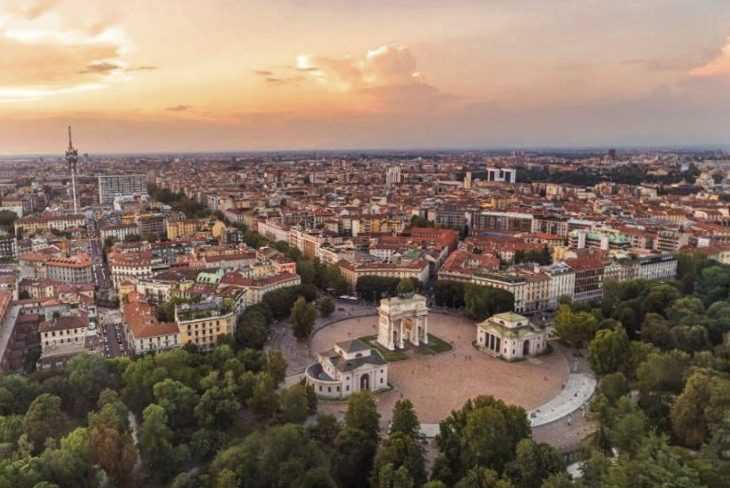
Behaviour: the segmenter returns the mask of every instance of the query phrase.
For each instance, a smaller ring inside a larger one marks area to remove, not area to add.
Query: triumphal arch
[[[414,346],[418,346],[422,344],[428,344],[428,317],[429,311],[424,296],[416,294],[394,297],[381,300],[378,310],[379,314],[378,333],[377,342],[389,350],[404,349],[409,343]]]

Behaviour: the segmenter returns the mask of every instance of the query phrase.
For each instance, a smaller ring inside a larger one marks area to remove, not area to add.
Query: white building
[[[511,361],[544,353],[547,347],[547,332],[539,329],[530,323],[529,319],[521,315],[511,312],[494,315],[477,325],[477,346],[492,355]]]
[[[377,392],[388,388],[388,365],[384,359],[377,350],[372,349],[363,341],[358,339],[334,344],[334,348],[318,354],[318,362],[307,368],[305,375],[307,384],[313,387],[316,394],[321,397],[335,399],[343,399],[348,397],[353,393],[361,391]]]
[[[114,203],[114,199],[118,197],[129,196],[137,194],[147,194],[146,179],[145,175],[141,174],[133,174],[129,175],[120,175],[98,176],[98,186],[99,204],[109,206]]]
[[[486,173],[487,181],[492,182],[516,183],[516,176],[517,170],[513,168],[498,168],[486,167]]]
[[[416,294],[410,297],[394,297],[381,300],[378,310],[379,314],[378,333],[377,342],[389,350],[401,349],[405,348],[407,342],[416,347],[422,344],[428,344],[428,315],[429,311],[426,305],[426,297]]]
[[[402,179],[401,168],[400,166],[391,166],[386,169],[386,185],[390,186],[401,183]]]
[[[574,270],[564,263],[560,262],[543,268],[550,278],[548,301],[548,309],[557,309],[560,298],[567,297],[572,301],[574,296],[575,286],[575,274]]]
[[[676,276],[678,261],[675,256],[668,254],[663,254],[665,255],[645,257],[639,259],[639,269],[638,278],[646,280],[673,279]]]

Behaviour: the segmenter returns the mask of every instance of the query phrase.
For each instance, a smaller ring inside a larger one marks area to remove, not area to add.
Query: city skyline
[[[294,1],[203,4],[129,1],[123,9],[102,1],[90,8],[78,0],[32,2],[4,2],[0,9],[0,50],[7,54],[0,62],[0,123],[0,154],[58,153],[65,145],[65,127],[70,124],[79,135],[81,153],[358,149],[464,148],[723,145],[729,142],[724,130],[730,118],[724,109],[730,100],[730,6],[710,1],[699,2],[644,0],[625,5],[607,5],[603,2],[477,2],[470,0],[450,2],[448,8],[435,1],[352,2]]]

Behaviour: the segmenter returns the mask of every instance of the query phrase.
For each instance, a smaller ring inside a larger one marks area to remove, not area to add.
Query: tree
[[[613,447],[617,448],[620,453],[635,455],[649,430],[648,422],[646,417],[642,411],[627,397],[622,397],[617,403],[616,408],[611,412],[611,416],[608,436]]]
[[[259,308],[249,307],[238,319],[235,335],[236,340],[239,345],[245,348],[262,349],[268,339],[269,331],[269,320],[263,311]]]
[[[455,486],[455,488],[514,488],[514,485],[508,480],[500,477],[497,472],[491,469],[477,466],[469,470],[466,474]]]
[[[299,297],[292,308],[292,318],[294,334],[298,339],[305,339],[311,335],[314,322],[316,318],[316,310],[312,304],[307,303],[303,297]]]
[[[329,297],[326,296],[319,300],[318,305],[319,312],[322,317],[329,317],[333,313],[335,309],[335,305],[333,300]]]
[[[641,340],[649,342],[664,350],[671,349],[674,343],[674,339],[671,333],[671,323],[662,316],[657,313],[650,313],[645,316],[641,329]]]
[[[397,288],[397,292],[399,296],[408,296],[413,294],[416,290],[416,286],[413,279],[408,278],[404,278],[399,281],[399,283]]]
[[[299,384],[295,384],[282,391],[279,397],[279,415],[282,422],[287,423],[303,423],[311,413],[310,408],[309,401],[305,385]]]
[[[108,423],[104,417],[96,417],[95,421],[91,423],[89,433],[89,445],[92,462],[99,465],[120,487],[130,486],[133,478],[133,469],[138,457],[131,434],[119,430],[118,426]]]
[[[248,407],[255,413],[261,417],[268,418],[272,417],[277,412],[279,405],[279,399],[276,392],[276,385],[270,374],[266,373],[259,373],[258,378],[251,397],[248,401]]]
[[[356,291],[358,295],[368,302],[375,302],[380,300],[381,298],[395,296],[397,293],[397,288],[400,281],[398,278],[383,277],[377,276],[363,276],[357,280]]]
[[[36,450],[40,451],[48,438],[57,438],[65,431],[67,424],[67,419],[61,408],[61,399],[57,396],[45,393],[35,398],[31,404],[25,416],[23,427],[26,434]]]
[[[462,409],[451,413],[449,417],[440,423],[440,434],[435,438],[440,453],[435,463],[433,477],[451,486],[455,484],[464,477],[470,469],[476,466],[489,466],[500,472],[508,462],[514,458],[515,450],[519,441],[530,436],[530,424],[525,410],[519,407],[507,405],[503,402],[490,396],[480,396],[473,400],[467,401]]]
[[[374,486],[390,486],[393,484],[388,482],[388,477],[386,473],[384,477],[383,469],[389,466],[394,470],[402,468],[406,470],[411,481],[419,486],[426,480],[426,473],[423,447],[418,439],[401,432],[398,432],[391,435],[381,443],[374,461],[373,476],[371,483]]]
[[[595,316],[587,312],[573,312],[571,305],[560,305],[554,321],[556,331],[563,341],[574,347],[581,347],[592,339],[597,330],[598,322]]]
[[[228,428],[234,423],[238,416],[241,406],[237,398],[237,394],[235,380],[227,375],[225,379],[219,380],[217,372],[212,372],[203,381],[207,386],[195,409],[195,414],[200,425],[204,427],[221,429]]]
[[[605,474],[601,480],[601,486],[613,488],[652,488],[660,486],[670,488],[693,488],[701,486],[698,474],[685,463],[675,450],[669,447],[665,438],[652,435],[645,439],[635,456],[620,456],[608,466]]]
[[[330,414],[319,414],[317,417],[316,422],[308,428],[308,436],[323,445],[332,445],[339,432],[341,427],[336,417]]]
[[[365,488],[369,485],[368,481],[372,468],[377,446],[377,439],[367,432],[361,429],[352,427],[346,420],[346,425],[337,436],[334,443],[334,453],[333,472],[339,486],[357,488]],[[351,422],[356,425],[361,422]]]
[[[353,429],[361,430],[374,440],[377,440],[379,435],[379,422],[380,416],[377,411],[376,405],[372,393],[365,391],[352,393],[348,401],[347,408],[344,419],[346,427]]]
[[[596,334],[594,339],[590,342],[589,349],[589,359],[592,367],[595,372],[600,375],[604,375],[618,371],[626,364],[629,352],[629,340],[624,328],[611,329],[601,330]]]
[[[230,486],[234,488],[241,486],[264,487],[287,487],[291,486],[332,487],[334,482],[326,475],[329,466],[327,457],[314,440],[308,439],[302,426],[290,424],[255,431],[242,440],[219,452],[211,464],[209,470],[213,487]]]
[[[148,473],[161,480],[170,480],[175,474],[180,460],[172,444],[174,434],[167,424],[167,414],[161,406],[151,403],[144,411],[139,443],[141,456]]]
[[[193,389],[178,381],[168,378],[161,382],[155,384],[153,390],[155,401],[165,412],[170,426],[175,432],[179,429],[192,428],[195,424],[195,409],[200,399],[199,395]]]
[[[611,405],[615,404],[618,400],[620,398],[629,393],[629,386],[625,376],[622,372],[617,372],[606,375],[602,378],[600,384],[600,391],[608,400]]]
[[[274,319],[280,320],[289,316],[293,306],[298,297],[296,293],[297,287],[291,287],[281,288],[265,293],[262,298],[262,303],[267,310],[271,313]]]
[[[504,290],[490,287],[485,287],[469,283],[464,286],[464,295],[465,309],[467,316],[476,320],[483,320],[492,315],[500,313],[514,310],[514,296],[510,293]]]
[[[464,283],[444,280],[438,280],[434,287],[434,295],[435,301],[438,306],[453,308],[459,308],[463,307],[465,303],[464,300],[465,292]]]
[[[393,416],[390,427],[390,434],[401,433],[416,438],[420,435],[420,423],[414,409],[412,402],[406,399],[396,401],[393,411]]]
[[[676,400],[671,410],[671,417],[672,431],[680,442],[687,447],[696,448],[700,446],[708,436],[710,428],[721,423],[725,414],[730,408],[730,381],[716,376],[705,370],[696,370],[688,379],[682,393]]]
[[[271,377],[275,385],[279,385],[285,378],[288,365],[284,356],[281,351],[268,351],[266,354],[266,370]]]
[[[545,479],[550,475],[562,472],[565,467],[560,453],[554,448],[547,444],[534,442],[532,439],[523,439],[517,444],[515,460],[507,465],[506,471],[514,481],[517,487],[528,488],[540,486]]]

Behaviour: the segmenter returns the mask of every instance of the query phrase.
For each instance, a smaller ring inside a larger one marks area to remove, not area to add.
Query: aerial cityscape
[[[555,2],[398,1],[105,2],[36,0],[0,2],[0,371],[0,488],[287,488],[724,488],[730,478],[730,100],[730,5],[711,1]]]

